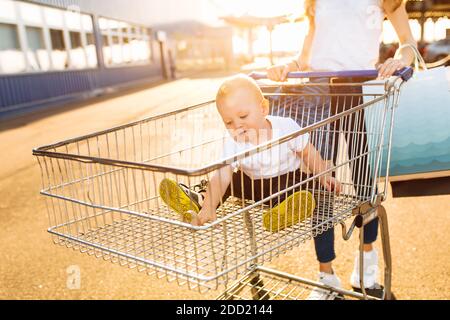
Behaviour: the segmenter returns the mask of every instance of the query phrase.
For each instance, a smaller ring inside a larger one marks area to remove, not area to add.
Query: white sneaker
[[[307,300],[335,300],[338,295],[338,293],[329,291],[329,290],[324,289],[320,288],[314,288],[311,292]],[[341,288],[341,282],[340,280],[335,273],[331,274],[320,272],[319,274],[319,278],[318,282],[328,286],[337,288]]]
[[[375,249],[370,252],[364,252],[364,288],[375,288],[378,284],[379,269],[378,262],[378,255]],[[350,280],[352,287],[360,289],[359,256],[359,252],[357,252],[354,264],[354,268]]]

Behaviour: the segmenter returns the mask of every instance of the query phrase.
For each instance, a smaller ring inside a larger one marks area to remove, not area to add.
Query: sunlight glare
[[[205,0],[214,4],[223,14],[236,16],[249,15],[263,17],[286,15],[293,17],[297,17],[303,14],[304,10],[304,0],[280,0],[276,2],[272,0],[248,0],[244,1],[232,0]],[[298,23],[292,23],[279,25],[274,28],[272,36],[273,46],[273,52],[298,52],[302,47],[304,39],[308,31],[308,23],[306,21]],[[446,18],[441,18],[434,22],[430,19],[427,20],[424,29],[424,40],[428,42],[436,41],[446,37],[446,29],[450,29],[450,19]],[[264,26],[253,31],[253,43],[252,48],[255,55],[269,54],[270,50],[270,36],[269,32]],[[233,44],[234,52],[240,54],[249,52],[247,33],[235,29],[233,40]],[[398,42],[398,38],[392,24],[388,21],[384,21],[383,28],[383,36],[382,41],[386,44]],[[417,20],[410,20],[410,25],[415,39],[419,42],[421,34],[421,26]]]

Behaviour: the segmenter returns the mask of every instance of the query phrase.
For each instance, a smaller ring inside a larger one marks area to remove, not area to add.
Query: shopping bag
[[[389,173],[390,177],[398,177],[408,175],[414,175],[410,177],[431,177],[441,172],[450,171],[450,67],[440,67],[432,69],[426,69],[426,65],[418,52],[414,47],[416,54],[416,71],[412,79],[402,85],[400,94],[398,107],[394,109],[395,114],[393,128]],[[384,144],[385,148],[381,162],[382,176],[386,175],[388,156],[389,122],[385,129]],[[425,70],[419,71],[417,67],[420,63]]]
[[[402,87],[398,108],[395,111],[394,126],[391,153],[390,175],[395,176],[415,174],[429,174],[450,170],[450,68],[439,67],[434,69],[418,72],[414,78]],[[385,162],[383,168],[387,167]]]

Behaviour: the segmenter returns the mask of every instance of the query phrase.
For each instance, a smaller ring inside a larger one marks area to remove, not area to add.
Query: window
[[[137,36],[133,36],[131,39],[131,47],[132,57],[132,61],[137,62],[140,60],[139,55],[139,39]]]
[[[106,65],[110,65],[112,62],[111,48],[109,42],[109,37],[106,35],[102,35],[102,39],[103,51],[104,61]]]
[[[132,48],[130,43],[130,39],[127,37],[123,37],[123,56],[124,62],[128,63],[132,62]]]
[[[139,41],[139,51],[138,56],[141,61],[145,61],[150,59],[150,39],[148,35],[148,32],[146,28],[141,28],[143,29],[141,31],[142,35]]]
[[[72,67],[78,69],[86,68],[87,65],[86,56],[83,46],[82,42],[81,33],[79,32],[70,31],[69,34],[70,39],[71,43],[70,58]]]
[[[88,46],[91,45],[95,45],[95,37],[93,33],[87,33],[86,36],[86,42]]]
[[[3,41],[0,41],[0,50],[16,50],[20,49],[17,32],[17,28],[15,25],[9,24],[0,24],[0,39]]]
[[[115,45],[120,44],[120,41],[118,36],[113,36],[112,39],[112,44]]]
[[[66,23],[71,43],[70,56],[70,68],[81,69],[98,66],[97,55],[92,17],[90,15],[82,14],[75,12],[66,12]]]
[[[71,48],[74,49],[82,48],[81,33],[79,32],[70,32],[69,35],[70,35],[71,43]]]
[[[63,70],[68,68],[68,57],[65,44],[64,39],[63,31],[61,30],[50,29],[51,47],[52,45],[51,55],[53,66],[56,70]]]
[[[95,37],[93,33],[86,33],[86,49],[87,63],[88,67],[94,67],[98,66],[97,53],[97,52],[95,44]]]
[[[65,23],[68,30],[68,37],[70,40],[70,49],[69,54],[70,68],[77,69],[83,69],[94,65],[95,61],[92,57],[93,52],[92,47],[88,48],[86,33],[93,31],[92,24],[92,18],[87,15],[83,15],[78,12],[66,11],[65,14]]]
[[[28,49],[27,56],[31,71],[45,71],[50,70],[50,58],[46,49],[44,41],[43,30],[42,28],[32,27],[26,27],[27,41]]]
[[[79,69],[98,66],[93,20],[91,15],[49,7],[23,1],[0,0],[0,73],[11,73],[74,69]]]
[[[112,51],[112,63],[115,64],[121,64],[123,61],[122,51],[122,47],[120,44],[120,37],[118,36],[112,36],[112,47],[111,45]]]
[[[132,63],[136,63],[149,62],[151,53],[150,50],[150,37],[148,36],[146,28],[119,21],[103,18],[99,18],[99,24],[103,40],[103,47],[105,63],[108,66],[120,65]]]
[[[58,50],[62,51],[66,49],[66,47],[64,41],[63,31],[61,30],[50,29],[51,42],[53,51],[54,50]]]
[[[22,72],[26,70],[26,66],[25,59],[24,55],[20,47],[17,29],[16,25],[10,24],[6,24],[0,23],[0,73],[13,73]]]

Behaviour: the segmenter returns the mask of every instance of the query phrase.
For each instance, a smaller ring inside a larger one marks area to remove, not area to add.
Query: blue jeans
[[[302,128],[363,103],[361,99],[362,86],[339,86],[335,87],[325,86],[303,86],[290,88],[288,93],[300,93],[300,95],[290,95],[276,98],[272,103],[272,115],[284,116],[293,118]],[[349,146],[356,146],[347,150],[349,159],[353,159],[357,156],[356,152],[367,152],[368,148],[367,137],[363,111],[356,124],[355,117],[348,118],[342,124],[346,133],[345,138]],[[338,130],[334,130],[334,126],[339,127],[339,122],[328,124],[316,133],[312,142],[324,160],[332,160],[336,163],[339,135]],[[314,238],[316,255],[319,263],[328,263],[336,259],[334,244],[334,228],[330,228]],[[375,219],[364,227],[364,244],[374,243],[378,235],[378,219]],[[363,156],[352,163],[355,173],[368,167],[368,156]],[[351,178],[355,185],[367,184],[371,185],[372,177],[369,176],[369,181],[364,183],[358,176]],[[339,99],[334,96],[339,93],[349,94],[353,93],[356,95],[346,99]],[[329,83],[329,79],[314,79],[313,82],[322,83]],[[359,197],[368,191],[363,188],[357,188]],[[359,79],[348,79],[349,82],[363,82]],[[358,135],[353,132],[363,132]]]

